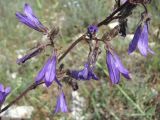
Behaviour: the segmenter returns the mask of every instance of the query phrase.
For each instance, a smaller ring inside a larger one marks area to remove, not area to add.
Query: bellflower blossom
[[[87,29],[89,30],[87,31],[90,39],[91,39],[93,35],[95,35],[98,31],[98,27],[95,25],[89,25]]]
[[[79,80],[88,80],[92,79],[96,80],[100,79],[95,75],[94,70],[94,68],[92,67],[87,63],[84,65],[84,69],[76,71],[77,70],[70,71],[70,75],[71,77],[76,79]]]
[[[59,86],[62,86],[58,79],[57,80],[56,73],[56,55],[53,55],[52,57],[48,59],[41,70],[40,70],[35,79],[36,83],[38,83],[43,80],[44,80],[46,86],[48,87],[53,83],[51,82],[56,81]]]
[[[54,113],[61,112],[59,111],[64,112],[68,112],[67,104],[66,101],[65,96],[62,90],[61,94],[57,97],[56,107]]]
[[[31,58],[36,56],[42,52],[43,48],[42,47],[37,49],[36,49],[30,53],[26,55],[19,59],[17,59],[17,64],[25,63],[28,59],[32,59]]]
[[[98,27],[94,25],[89,25],[88,28],[88,33],[93,33],[91,34],[98,32]]]
[[[118,84],[120,80],[120,73],[127,79],[131,79],[130,74],[129,76],[129,71],[125,68],[121,62],[121,61],[117,54],[112,51],[112,53],[109,51],[107,51],[106,63],[108,68],[109,74],[111,81],[112,84]]]
[[[128,52],[129,54],[133,52],[133,50],[134,52],[137,46],[140,52],[143,56],[147,56],[148,52],[152,53],[150,54],[154,54],[154,53],[151,49],[150,47],[149,49],[148,42],[148,25],[146,21],[142,26],[142,24],[137,27],[139,28],[137,28],[132,41],[130,42]]]
[[[4,87],[1,83],[0,85],[0,105],[2,105],[5,100],[5,99],[10,92],[11,90],[11,88],[9,87],[4,88]]]
[[[26,3],[24,6],[24,13],[17,12],[16,15],[17,19],[24,24],[33,29],[37,30],[37,31],[46,33],[47,32],[47,28],[43,26],[43,25],[38,19],[33,12],[31,6],[30,5]]]

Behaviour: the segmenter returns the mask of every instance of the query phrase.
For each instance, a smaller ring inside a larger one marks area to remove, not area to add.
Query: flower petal
[[[67,105],[64,93],[62,92],[57,98],[56,107],[54,112],[56,113],[61,111],[62,112],[68,112]]]
[[[33,29],[38,30],[36,31],[42,32],[42,30],[37,27],[31,20],[26,17],[28,16],[26,16],[21,13],[17,12],[16,15],[16,16],[19,21]]]
[[[0,91],[0,105],[2,105],[5,100],[5,93]]]
[[[118,69],[117,67],[116,69],[115,61],[111,53],[108,51],[107,54],[106,63],[108,68],[109,74],[112,84],[118,84],[120,80],[120,73]]]
[[[38,83],[43,80],[45,76],[46,70],[51,61],[50,58],[45,62],[45,64],[44,65],[37,75],[35,79],[35,82]]]
[[[86,63],[83,70],[82,70],[78,73],[78,77],[81,79],[87,79],[88,77],[88,72],[89,74],[88,68],[88,64]]]
[[[148,44],[148,28],[146,23],[145,23],[142,30],[138,43],[138,48],[140,52],[143,56],[147,56]]]
[[[4,88],[3,84],[0,84],[0,91],[3,92],[4,92]]]
[[[31,7],[29,4],[25,3],[24,8],[24,12],[26,15],[27,16],[34,15]]]
[[[6,87],[5,90],[5,96],[7,96],[11,91],[11,87]]]
[[[69,75],[73,78],[78,80],[79,78],[78,74],[79,76],[79,71],[74,70],[70,70],[72,71],[69,71]]]
[[[99,80],[99,79],[96,74],[92,71],[89,71],[88,75],[89,73],[88,77],[89,75],[89,79]]]
[[[49,87],[53,81],[54,80],[56,79],[56,56],[54,55],[51,59],[51,61],[48,65],[46,69],[45,78],[45,83],[47,87]]]
[[[135,33],[132,41],[130,42],[128,51],[129,55],[131,53],[136,49],[137,45],[138,42],[141,34],[142,29],[141,31],[141,26],[138,26]]]
[[[115,52],[114,55],[113,55],[115,60],[115,64],[116,66],[125,78],[130,79],[129,72],[123,65],[119,57]]]
[[[40,32],[47,32],[47,28],[42,25],[42,24],[34,14],[30,5],[26,3],[24,6],[24,14],[17,12],[16,15],[17,19],[24,24],[30,27],[31,28],[32,28]]]
[[[35,25],[36,26],[39,28],[43,27],[42,26],[41,22],[40,22],[36,16],[34,14],[30,5],[26,3],[24,6],[24,12],[28,19],[34,23]],[[38,27],[38,26],[39,26],[40,27]]]

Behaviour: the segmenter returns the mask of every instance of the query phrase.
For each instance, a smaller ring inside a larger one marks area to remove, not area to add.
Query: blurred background
[[[53,114],[57,93],[56,85],[53,85],[48,89],[43,85],[30,92],[17,103],[17,106],[32,106],[34,109],[29,119],[38,120],[46,120],[50,119],[59,120],[117,120],[160,120],[160,51],[160,24],[159,20],[160,16],[160,0],[153,0],[151,4],[147,6],[151,14],[151,20],[149,28],[150,32],[149,41],[150,42],[149,46],[155,51],[156,55],[149,55],[145,58],[140,55],[138,51],[129,56],[127,53],[129,43],[132,39],[135,30],[140,19],[141,13],[143,10],[139,5],[128,20],[127,38],[125,38],[118,36],[112,43],[116,51],[122,60],[122,61],[132,74],[132,80],[128,81],[122,77],[119,85],[112,86],[109,81],[108,72],[106,66],[106,55],[103,44],[101,48],[102,52],[99,58],[95,72],[96,72],[100,79],[99,81],[78,81],[79,88],[77,92],[72,92],[72,89],[66,84],[64,90],[67,98],[67,102],[71,112],[69,113],[63,113]],[[60,28],[60,32],[56,43],[60,52],[64,51],[69,45],[73,41],[86,31],[87,26],[94,23],[97,23],[106,18],[113,10],[114,0],[111,1],[103,0],[30,0],[0,0],[0,82],[7,86],[12,86],[12,91],[7,99],[7,103],[17,96],[28,86],[33,82],[36,75],[42,66],[45,60],[50,53],[46,51],[42,54],[28,61],[22,65],[17,65],[16,60],[29,52],[29,50],[37,44],[46,40],[42,34],[37,32],[18,22],[15,16],[15,12],[22,11],[25,3],[29,3],[32,7],[35,13],[42,23],[49,28],[55,26]],[[81,43],[71,51],[63,61],[66,68],[69,67],[73,69],[81,69],[83,66],[86,60],[88,52],[88,47],[86,43]],[[111,29],[114,24],[110,24],[110,26],[104,26],[100,28],[98,35],[99,37],[105,32]]]

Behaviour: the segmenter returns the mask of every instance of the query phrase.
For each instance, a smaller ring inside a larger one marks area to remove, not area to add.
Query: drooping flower
[[[57,80],[56,73],[56,55],[54,55],[50,58],[48,58],[48,59],[41,70],[40,70],[35,79],[36,83],[38,83],[43,80],[44,80],[46,86],[48,87],[53,83],[51,82],[56,81],[59,86],[62,86],[58,79]]]
[[[41,47],[42,48],[38,48],[33,51],[30,53],[26,55],[19,59],[17,59],[17,64],[21,64],[26,62],[27,60],[31,59],[31,58],[36,56],[42,52],[43,48]]]
[[[106,62],[108,68],[109,74],[111,81],[112,84],[118,84],[120,80],[120,73],[127,79],[131,79],[130,74],[129,76],[129,71],[125,68],[121,62],[121,61],[117,54],[112,51],[111,53],[108,49],[107,53]]]
[[[3,88],[5,87],[1,84],[0,85],[0,105],[2,105],[6,98],[9,93],[10,93],[11,89],[10,87]]]
[[[16,15],[17,19],[24,24],[31,28],[36,30],[40,32],[47,33],[47,28],[43,26],[43,25],[38,19],[33,12],[31,6],[30,5],[26,3],[24,6],[24,13],[17,12]]]
[[[91,79],[98,80],[98,78],[95,74],[94,72],[94,68],[92,67],[87,63],[84,65],[84,69],[80,70],[76,70],[70,71],[70,75],[71,77],[76,79],[79,80],[90,80]]]
[[[68,112],[67,104],[66,101],[65,96],[63,92],[63,90],[57,98],[56,107],[54,113],[61,112]]]
[[[146,21],[142,26],[142,24],[138,26],[135,33],[132,41],[130,42],[128,52],[129,54],[133,52],[138,46],[138,48],[140,52],[143,56],[147,56],[148,52],[152,53],[150,54],[154,54],[154,53],[148,45],[148,25]]]

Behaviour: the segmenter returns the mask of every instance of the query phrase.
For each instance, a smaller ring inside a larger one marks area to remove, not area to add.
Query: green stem
[[[128,100],[129,101],[134,105],[132,106],[135,106],[139,111],[142,115],[145,115],[145,112],[141,109],[139,105],[134,102],[128,95],[122,88],[121,86],[117,85],[117,87],[120,91]]]
[[[117,87],[120,91],[126,98],[126,99],[132,103],[134,107],[135,106],[143,116],[144,114],[145,116],[145,112],[141,109],[139,105],[134,102],[122,88],[121,86],[117,85]],[[107,71],[108,70],[106,70],[98,63],[97,62],[97,66],[101,68],[102,68],[102,69],[107,76],[109,75]]]

